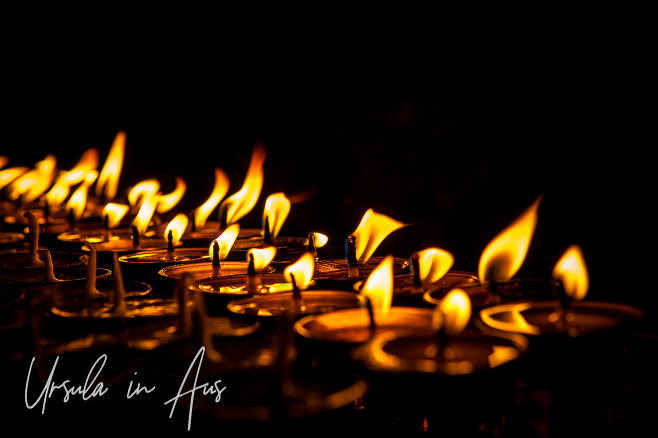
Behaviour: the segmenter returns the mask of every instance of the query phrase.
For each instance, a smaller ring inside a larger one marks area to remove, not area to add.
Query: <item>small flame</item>
[[[437,281],[443,277],[453,265],[454,259],[453,255],[447,251],[433,247],[418,252],[419,258],[419,275],[422,282],[432,283]]]
[[[440,312],[445,332],[449,334],[459,334],[467,325],[471,316],[471,305],[469,296],[461,289],[456,288],[450,291],[441,301],[437,307],[437,311]]]
[[[254,266],[256,270],[261,270],[267,267],[271,262],[275,256],[277,251],[276,247],[272,246],[262,248],[252,248],[248,249],[246,257],[247,257],[247,262],[250,258],[250,254],[253,254],[254,258]]]
[[[17,178],[26,173],[30,169],[27,167],[13,167],[0,171],[0,190],[6,186],[11,183]]]
[[[372,209],[368,209],[364,215],[359,225],[353,234],[356,239],[356,257],[358,261],[363,263],[367,262],[382,241],[392,232],[406,225],[385,215],[377,213]]]
[[[49,154],[45,159],[36,163],[35,168],[24,173],[13,181],[9,187],[8,195],[10,199],[15,200],[22,196],[24,202],[32,202],[44,193],[50,186],[54,180],[56,163],[56,158]]]
[[[224,260],[227,256],[239,234],[240,230],[240,224],[233,224],[225,229],[220,235],[219,237],[214,240],[211,244],[209,248],[209,254],[212,258],[213,254],[213,248],[214,242],[217,242],[219,247],[219,259]]]
[[[133,220],[131,225],[136,227],[140,235],[145,234],[147,230],[151,220],[154,214],[156,206],[156,202],[155,197],[149,196],[143,201],[137,214]]]
[[[78,220],[82,217],[87,201],[88,184],[81,184],[74,192],[68,201],[66,205],[66,211],[72,211],[74,219]]]
[[[182,213],[179,213],[170,221],[165,230],[164,236],[165,240],[168,240],[169,232],[171,229],[172,233],[172,243],[174,246],[178,244],[188,224],[188,216]]]
[[[182,198],[186,191],[187,186],[183,179],[177,176],[176,181],[176,188],[170,194],[157,196],[157,202],[156,211],[161,214],[167,212],[173,208]]]
[[[315,261],[313,255],[306,251],[297,261],[284,269],[284,276],[288,282],[292,282],[291,273],[294,278],[294,280],[299,290],[305,290],[311,284],[315,267]]]
[[[276,193],[269,196],[266,200],[262,219],[264,224],[266,216],[268,218],[270,235],[273,237],[277,236],[290,211],[291,203],[284,193]]]
[[[222,204],[225,205],[226,213],[226,224],[232,224],[237,222],[254,208],[260,194],[264,180],[263,166],[266,156],[266,148],[259,143],[254,146],[250,163],[242,188],[237,192],[225,200]]]
[[[99,198],[104,190],[105,198],[110,200],[115,198],[117,191],[119,178],[122,168],[125,150],[126,132],[120,131],[116,136],[107,157],[104,165],[101,171],[96,184],[96,194]]]
[[[317,232],[313,232],[312,234],[314,239],[313,241],[316,248],[319,248],[324,246],[328,242],[328,238],[329,237],[324,234]]]
[[[479,261],[478,274],[481,281],[506,281],[514,276],[523,263],[537,223],[537,212],[541,198],[540,197],[520,216],[511,224],[494,238],[485,248]]]
[[[577,300],[581,300],[586,296],[589,286],[589,280],[587,268],[585,264],[581,248],[577,245],[572,245],[563,254],[556,264],[553,270],[553,278],[561,281],[566,294],[571,298]]]
[[[372,304],[373,310],[379,312],[383,315],[388,314],[392,303],[393,289],[393,257],[388,254],[370,274],[361,288],[360,293],[368,297]]]
[[[107,203],[103,209],[102,213],[102,217],[107,216],[108,220],[108,227],[112,228],[116,227],[129,210],[129,206],[121,204],[111,203]]]
[[[230,182],[228,177],[224,171],[219,168],[215,168],[215,184],[212,192],[208,200],[194,211],[194,217],[195,225],[199,227],[203,227],[212,211],[215,209],[221,200],[226,194],[230,186]]]
[[[160,182],[154,179],[148,179],[140,182],[133,187],[131,189],[128,194],[128,200],[130,205],[133,206],[139,205],[140,201],[143,203],[146,198],[150,198],[155,196],[158,192],[160,188]]]

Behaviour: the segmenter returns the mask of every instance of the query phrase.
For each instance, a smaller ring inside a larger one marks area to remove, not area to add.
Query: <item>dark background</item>
[[[590,298],[631,302],[653,312],[654,231],[651,208],[654,204],[653,151],[656,144],[645,137],[651,120],[644,104],[651,101],[646,58],[634,43],[642,37],[611,26],[586,27],[565,35],[565,28],[544,27],[529,35],[531,24],[519,32],[499,28],[464,39],[465,30],[448,38],[415,34],[402,40],[395,29],[382,29],[354,40],[334,40],[329,36],[303,44],[302,34],[286,33],[290,38],[270,40],[264,31],[255,44],[232,44],[214,33],[186,35],[159,32],[138,40],[88,42],[80,35],[44,40],[26,50],[7,40],[6,79],[2,86],[2,154],[11,158],[8,166],[31,165],[52,152],[63,170],[72,167],[87,148],[98,148],[102,164],[118,130],[128,134],[120,190],[146,178],[158,178],[165,193],[173,189],[177,175],[187,182],[187,193],[176,210],[187,211],[205,202],[214,182],[214,167],[221,167],[230,177],[232,194],[241,187],[254,143],[261,140],[267,149],[264,187],[257,207],[243,221],[243,227],[259,226],[264,199],[278,190],[304,200],[295,204],[280,234],[305,236],[309,231],[325,232],[334,244],[341,244],[369,208],[410,225],[391,234],[375,253],[408,257],[412,252],[436,245],[453,253],[456,269],[476,271],[478,258],[488,242],[542,195],[536,233],[520,275],[548,276],[561,253],[574,242],[582,247],[590,273]]]

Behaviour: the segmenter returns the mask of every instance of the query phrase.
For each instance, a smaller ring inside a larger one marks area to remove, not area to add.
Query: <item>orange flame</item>
[[[0,190],[6,186],[19,177],[28,171],[30,169],[27,167],[13,167],[0,171]]]
[[[136,184],[128,193],[128,200],[131,206],[135,206],[140,205],[139,209],[131,225],[135,226],[140,234],[144,234],[146,232],[152,217],[154,215],[157,203],[157,194],[161,184],[156,179],[147,179]]]
[[[194,217],[195,225],[199,227],[203,227],[212,211],[215,209],[221,200],[227,193],[230,185],[229,179],[225,172],[219,168],[215,168],[215,184],[212,192],[208,200],[194,211]]]
[[[437,281],[445,275],[454,263],[454,258],[452,254],[442,249],[433,247],[418,252],[419,258],[419,275],[422,282],[432,283]]]
[[[511,303],[487,308],[480,310],[480,319],[488,326],[500,330],[525,334],[536,335],[540,333],[540,329],[538,327],[528,323],[522,314],[523,311],[532,308],[533,303]],[[493,316],[495,313],[496,317]]]
[[[312,233],[314,240],[314,244],[316,248],[319,248],[324,246],[328,242],[328,238],[329,237],[324,234],[318,232],[314,232]]]
[[[8,195],[10,199],[15,200],[22,196],[25,202],[32,202],[44,193],[51,185],[55,175],[56,160],[55,156],[48,154],[45,159],[36,163],[35,168],[24,173],[12,182],[8,188],[9,190]]]
[[[280,192],[270,195],[266,200],[262,219],[264,224],[267,216],[269,223],[269,230],[272,237],[276,237],[278,234],[290,211],[291,204],[288,198],[286,198],[285,194]]]
[[[75,220],[79,220],[83,215],[87,202],[88,187],[95,181],[98,172],[94,171],[88,171],[85,176],[84,182],[78,186],[78,187],[74,192],[67,203],[66,207],[67,211],[72,211]]]
[[[471,316],[471,305],[469,296],[461,289],[456,288],[450,291],[440,302],[435,313],[435,317],[440,316],[445,332],[449,334],[459,334],[467,325]],[[437,325],[436,319],[433,324]]]
[[[126,132],[120,131],[115,137],[113,144],[109,152],[104,165],[101,171],[96,184],[96,194],[99,198],[104,190],[106,199],[114,199],[117,192],[119,178],[122,168],[125,150]]]
[[[6,156],[0,156],[0,169],[4,167],[9,161],[9,158]]]
[[[147,198],[154,197],[158,192],[160,188],[160,182],[154,179],[148,179],[140,182],[130,189],[128,196],[129,205],[134,206],[139,205],[139,202],[143,202]]]
[[[264,180],[263,166],[266,156],[266,148],[260,143],[254,146],[250,163],[242,188],[237,192],[228,198],[222,203],[225,207],[226,211],[226,224],[232,224],[237,222],[254,208],[260,194]]]
[[[294,280],[299,290],[305,290],[311,284],[315,267],[315,260],[312,254],[306,251],[296,262],[288,266],[284,270],[284,276],[288,282],[292,282],[292,276],[294,276]]]
[[[356,259],[363,263],[367,262],[382,241],[392,232],[406,225],[385,215],[377,213],[372,209],[368,209],[364,215],[359,225],[353,234],[356,239],[355,243],[356,247]]]
[[[140,235],[141,234],[145,234],[147,230],[151,220],[154,214],[156,206],[156,201],[154,196],[147,196],[142,203],[137,214],[133,220],[131,225],[136,227]]]
[[[223,231],[218,238],[215,239],[211,244],[209,248],[209,254],[212,258],[213,254],[213,250],[214,242],[217,242],[219,247],[219,259],[224,260],[227,256],[239,234],[240,230],[240,224],[232,224]]]
[[[187,186],[183,179],[177,176],[176,181],[176,188],[170,194],[157,196],[157,202],[156,211],[161,214],[167,212],[173,208],[182,198],[186,191]]]
[[[275,256],[277,251],[276,247],[272,246],[261,248],[252,248],[248,249],[246,256],[248,261],[250,258],[250,254],[253,254],[254,258],[254,266],[256,270],[261,270],[267,267],[271,262]]]
[[[361,288],[360,293],[368,297],[372,304],[373,310],[379,312],[383,315],[388,314],[392,303],[393,289],[393,257],[388,254],[370,274]]]
[[[59,206],[68,197],[71,187],[76,184],[83,182],[91,185],[98,175],[96,169],[98,165],[98,151],[93,148],[84,152],[77,164],[71,170],[60,172],[53,186],[46,195],[46,200],[49,205],[53,207]],[[85,205],[86,203],[86,193],[85,195]]]
[[[485,248],[479,261],[478,274],[481,281],[506,281],[514,276],[523,263],[537,223],[537,212],[541,198],[540,197],[520,216],[510,225],[493,239]]]
[[[577,245],[572,245],[563,254],[556,264],[553,270],[553,278],[562,282],[565,292],[569,297],[577,300],[581,300],[586,296],[589,286],[589,278],[587,268],[585,264],[581,248]]]
[[[107,203],[103,209],[102,213],[102,217],[107,216],[108,220],[108,227],[112,228],[116,227],[129,210],[129,206],[120,204],[112,203]]]
[[[177,245],[186,229],[188,224],[188,216],[182,213],[179,213],[170,221],[165,230],[164,235],[164,239],[168,240],[169,231],[172,230],[172,244]]]

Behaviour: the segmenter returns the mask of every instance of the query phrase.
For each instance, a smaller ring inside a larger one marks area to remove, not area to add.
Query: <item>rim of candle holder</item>
[[[44,273],[36,270],[21,272],[0,276],[0,284],[13,285],[20,287],[30,287],[45,284],[83,280],[87,279],[88,270],[84,267],[65,267],[63,268],[54,268],[53,272],[56,280],[50,281],[44,279]],[[113,272],[109,269],[105,268],[97,268],[95,278],[98,280],[109,278]]]
[[[131,264],[161,264],[166,263],[170,265],[177,264],[187,264],[201,262],[205,260],[211,260],[211,256],[207,248],[178,248],[174,250],[172,255],[166,248],[162,249],[154,249],[136,252],[137,253],[126,254],[119,257],[119,262]]]
[[[158,271],[159,276],[172,280],[179,280],[185,272],[195,271],[200,275],[206,275],[209,271],[211,275],[201,277],[195,276],[196,281],[206,278],[213,278],[213,270],[212,261],[207,262],[203,262],[183,264],[176,264],[163,268]],[[239,276],[246,275],[248,270],[248,262],[244,261],[236,261],[222,260],[220,262],[219,277],[214,278],[221,278],[233,276]],[[258,274],[274,273],[274,267],[268,266],[257,271]],[[194,275],[196,272],[190,272]]]
[[[444,289],[473,283],[467,280],[479,281],[476,274],[468,271],[448,271],[439,279],[431,283],[422,283],[420,286],[414,287],[414,275],[410,273],[404,274],[393,275],[393,291],[394,295],[412,295],[423,294],[430,290],[439,289]],[[353,284],[354,292],[359,292],[365,281],[366,280],[360,280]],[[453,278],[455,283],[450,283],[450,287],[446,285],[448,278]],[[465,282],[455,282],[463,278]]]
[[[574,319],[558,326],[559,320],[552,321],[548,319],[553,315],[558,316],[558,312],[561,308],[558,300],[550,301],[522,302],[503,304],[482,309],[474,320],[474,324],[479,328],[497,333],[516,333],[521,334],[531,339],[544,338],[583,338],[611,332],[635,325],[644,319],[644,312],[636,307],[624,303],[588,300],[571,302],[566,310],[572,313]],[[590,324],[584,326],[577,316],[595,316],[594,325]],[[517,322],[510,325],[498,323],[490,325],[496,316]],[[536,325],[538,321],[546,325]]]
[[[9,245],[19,243],[25,241],[25,234],[23,233],[11,231],[0,231],[0,245]]]
[[[82,279],[63,282],[57,282],[33,286],[25,289],[21,292],[21,296],[26,298],[32,295],[40,294],[43,296],[51,296],[54,302],[71,300],[76,299],[84,300],[87,296],[87,290],[86,279]],[[125,293],[127,299],[135,297],[145,296],[152,292],[152,288],[150,284],[135,280],[125,280],[123,282]],[[101,293],[96,299],[100,300],[109,299],[114,289],[113,278],[110,277],[97,279],[95,285],[97,290]]]
[[[358,268],[359,272],[357,276],[352,277],[348,275],[348,269],[349,267],[347,259],[341,259],[317,260],[315,267],[314,278],[321,280],[335,280],[342,279],[354,281],[360,280],[366,277],[381,263],[384,258],[383,256],[373,256],[364,263],[358,262]],[[393,257],[392,262],[394,275],[398,274],[409,266],[409,260],[399,257]]]
[[[31,254],[29,250],[26,249],[15,252],[0,254],[0,272],[6,275],[10,273],[16,273],[21,271],[44,270],[44,266],[28,266],[27,263]],[[54,269],[63,268],[71,268],[81,266],[85,264],[84,259],[85,255],[77,252],[69,252],[58,251],[50,253]],[[3,263],[4,258],[12,263]],[[27,260],[23,261],[21,256],[26,256]]]
[[[363,296],[352,292],[327,290],[305,290],[300,292],[300,308],[298,314],[303,315],[316,314],[335,311],[339,309],[350,309],[365,306],[367,299]],[[232,301],[227,304],[226,309],[233,314],[269,318],[282,316],[294,303],[293,292],[275,292],[261,295],[253,295],[249,297]]]
[[[403,330],[378,334],[350,352],[350,357],[373,372],[384,373],[448,376],[470,375],[502,368],[512,364],[523,358],[528,350],[530,343],[525,336],[515,333],[502,333],[498,334],[486,333],[468,328],[460,333],[451,335],[448,340],[440,340],[436,333],[428,334],[419,334]],[[490,353],[485,356],[478,355],[474,360],[461,352],[474,347],[477,353]],[[404,357],[394,350],[402,346],[413,355]]]
[[[196,292],[206,293],[212,295],[230,297],[234,298],[254,295],[279,293],[284,292],[289,292],[293,290],[292,283],[287,280],[283,274],[274,272],[272,273],[257,274],[258,284],[254,286],[254,290],[250,291],[247,283],[249,277],[245,274],[229,275],[221,277],[213,277],[200,279],[195,281],[190,285],[190,289]],[[309,285],[309,287],[313,286],[316,282],[312,280]]]
[[[134,247],[132,239],[121,239],[104,242],[95,243],[94,248],[97,253],[132,253],[152,249],[167,249],[168,243],[165,239],[145,238],[140,240],[138,249]],[[87,252],[91,251],[87,244],[83,244],[80,250]]]

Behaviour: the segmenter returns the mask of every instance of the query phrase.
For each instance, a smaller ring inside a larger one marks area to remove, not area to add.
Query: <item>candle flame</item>
[[[581,300],[586,296],[589,286],[589,280],[587,268],[585,264],[581,248],[577,245],[572,245],[566,250],[556,264],[553,270],[553,278],[561,281],[566,294],[572,299]]]
[[[169,232],[171,229],[172,233],[172,244],[176,246],[179,242],[188,224],[188,216],[182,213],[179,213],[170,221],[165,230],[164,236],[165,240],[168,240]]]
[[[218,238],[215,239],[211,244],[209,248],[209,254],[212,258],[213,254],[213,248],[214,242],[217,242],[219,249],[219,259],[223,260],[227,257],[229,252],[238,236],[240,231],[240,224],[232,224],[223,231]]]
[[[263,248],[252,248],[248,249],[246,257],[248,262],[250,258],[250,254],[253,254],[254,258],[254,268],[257,270],[261,270],[267,267],[271,262],[275,256],[277,251],[276,247],[272,246],[270,246]]]
[[[230,185],[229,179],[225,172],[219,168],[215,168],[215,184],[210,196],[204,204],[203,204],[194,211],[194,217],[195,225],[199,227],[203,227],[212,211],[215,209],[221,200],[227,193]]]
[[[99,198],[104,190],[105,198],[111,200],[115,198],[117,191],[119,178],[122,168],[125,151],[125,146],[126,136],[125,132],[121,131],[116,135],[96,184],[96,194]]]
[[[277,236],[290,211],[291,203],[284,193],[276,193],[269,196],[266,200],[262,219],[264,224],[266,216],[268,218],[270,235],[273,237]]]
[[[66,211],[73,211],[73,216],[75,220],[79,220],[82,216],[84,212],[87,202],[87,196],[88,188],[90,183],[85,182],[85,183],[79,185],[78,187],[71,196],[66,205]]]
[[[138,182],[139,183],[132,187],[128,193],[128,201],[131,206],[141,205],[140,204],[141,201],[143,203],[146,198],[151,198],[155,196],[158,192],[160,188],[160,183],[155,179],[149,179]]]
[[[1,189],[8,185],[17,178],[25,173],[30,169],[27,167],[13,167],[0,171],[0,189]]]
[[[537,222],[537,212],[541,198],[540,197],[520,216],[511,224],[494,238],[485,248],[480,258],[478,270],[478,274],[481,281],[507,281],[515,275],[525,259]]]
[[[422,282],[431,283],[438,281],[440,279],[446,274],[453,264],[454,258],[451,253],[440,248],[432,247],[418,252],[419,258],[419,275]]]
[[[306,251],[296,262],[288,266],[284,270],[284,276],[288,282],[292,282],[291,273],[294,277],[294,280],[299,290],[305,290],[311,284],[315,267],[315,261],[313,255]]]
[[[437,328],[441,323],[446,333],[451,334],[457,334],[462,332],[469,322],[471,315],[471,304],[469,296],[461,289],[457,288],[450,291],[441,301],[438,305],[434,315],[433,325]]]
[[[137,214],[133,220],[131,225],[136,227],[140,235],[145,234],[147,230],[151,220],[154,214],[156,206],[156,201],[154,196],[149,196],[144,199],[141,205]]]
[[[129,210],[129,206],[121,204],[113,203],[107,203],[104,207],[102,213],[102,217],[107,216],[108,220],[108,227],[112,228],[116,227]]]
[[[367,262],[382,241],[391,233],[396,230],[406,225],[385,215],[377,213],[372,209],[368,209],[364,215],[357,229],[352,233],[356,239],[356,256],[357,260],[363,263]]]
[[[158,194],[157,198],[157,202],[156,211],[161,214],[170,211],[173,207],[177,205],[182,198],[186,191],[187,186],[185,182],[182,178],[178,177],[176,179],[176,188],[170,193],[166,195],[162,195]]]
[[[96,169],[98,165],[98,151],[93,148],[84,152],[77,164],[70,171],[61,171],[57,177],[52,187],[46,194],[46,201],[50,206],[55,207],[60,206],[68,196],[72,186],[83,182],[91,184],[98,175]]]
[[[240,190],[228,198],[222,203],[225,207],[226,213],[226,224],[232,224],[237,222],[243,217],[252,210],[256,203],[260,194],[262,188],[264,176],[263,171],[263,166],[266,156],[266,148],[259,143],[254,146],[249,167],[242,187]]]
[[[324,234],[318,232],[314,232],[310,234],[312,234],[314,239],[314,244],[316,248],[319,248],[324,246],[328,242],[328,238],[329,237]]]
[[[49,153],[44,160],[37,162],[34,168],[24,173],[10,183],[8,190],[8,195],[10,199],[15,200],[22,196],[24,202],[32,202],[44,193],[50,186],[54,179],[57,159]]]
[[[373,310],[379,312],[383,315],[388,314],[392,303],[393,289],[393,256],[387,255],[370,274],[361,288],[360,293],[368,297],[371,302]]]

